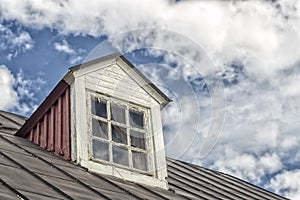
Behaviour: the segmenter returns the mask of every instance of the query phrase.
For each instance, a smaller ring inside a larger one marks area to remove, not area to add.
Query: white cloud
[[[0,23],[0,35],[1,33],[0,42],[0,49],[6,53],[7,53],[6,59],[10,60],[14,57],[15,57],[21,53],[23,53],[33,48],[34,43],[31,37],[27,32],[18,30],[14,32],[8,27],[5,26]]]
[[[17,105],[14,107],[10,109],[20,114],[26,116],[34,112],[34,111],[38,106],[38,100],[36,96],[41,90],[45,84],[46,83],[40,76],[32,77],[27,75],[22,71],[24,70],[19,70],[19,71],[15,76],[15,82],[14,86],[15,90],[18,95],[19,101]]]
[[[13,86],[15,82],[15,80],[13,76],[6,66],[2,65],[0,65],[0,89],[1,93],[0,104],[0,109],[4,110],[8,109],[17,105],[18,101],[18,96],[16,92],[13,88]]]
[[[299,183],[300,177],[300,171],[298,168],[297,170],[289,171],[284,172],[277,175],[273,178],[272,178],[270,183],[269,186],[271,188],[276,188],[275,192],[280,193],[282,193],[292,199],[300,199],[300,181]]]
[[[54,49],[55,49],[60,52],[71,55],[74,54],[75,54],[75,50],[73,49],[72,48],[68,43],[66,40],[62,40],[62,42],[60,43],[57,42],[53,44]]]
[[[0,88],[2,95],[0,99],[0,110],[6,110],[15,112],[21,114],[19,115],[27,116],[33,112],[37,108],[38,104],[36,96],[37,92],[41,90],[45,83],[46,82],[39,77],[32,78],[27,76],[21,69],[16,75],[12,74],[8,68],[4,65],[0,65]]]
[[[9,20],[16,20],[24,25],[40,29],[46,27],[59,30],[61,34],[90,35],[97,37],[104,35],[111,39],[122,32],[142,27],[153,27],[158,30],[164,30],[168,29],[181,34],[202,46],[217,65],[224,68],[223,72],[227,82],[226,88],[227,104],[226,110],[227,116],[222,135],[212,153],[203,160],[199,154],[199,144],[206,137],[205,133],[209,126],[212,110],[208,107],[212,105],[210,97],[202,97],[200,104],[200,118],[196,117],[199,113],[195,106],[190,105],[193,92],[186,93],[173,81],[163,82],[175,76],[177,81],[184,83],[195,74],[190,68],[184,68],[177,71],[171,70],[163,73],[159,71],[152,78],[163,86],[168,84],[172,86],[173,97],[179,97],[165,112],[165,121],[168,132],[167,136],[174,146],[168,150],[175,156],[183,152],[187,143],[190,148],[185,155],[185,159],[234,174],[260,184],[267,184],[265,178],[284,170],[288,171],[276,177],[271,185],[273,189],[280,192],[281,184],[275,184],[281,181],[285,187],[299,192],[300,185],[287,183],[282,180],[292,178],[289,172],[291,163],[300,163],[300,152],[297,147],[300,143],[298,134],[300,127],[299,123],[300,103],[299,81],[300,69],[300,53],[298,49],[300,45],[300,3],[296,0],[268,1],[182,1],[178,2],[162,0],[129,1],[110,0],[100,1],[92,0],[87,3],[73,0],[67,1],[50,1],[42,2],[30,0],[21,2],[0,0],[2,18]],[[177,49],[181,56],[188,61],[201,61],[202,54],[196,54],[197,46],[185,47],[186,40],[178,40],[175,34],[167,36],[163,35],[155,37],[151,29],[145,29],[144,31],[130,32],[136,35],[125,34],[117,38],[119,43],[113,43],[123,50],[133,50],[138,47],[140,43],[163,47]],[[74,55],[74,49],[65,41],[54,44],[54,48],[69,55]],[[170,54],[165,54],[164,60],[168,63],[175,62],[179,67],[185,62],[180,62]],[[231,67],[231,63],[237,63],[242,66],[242,71],[236,72],[236,68]],[[200,119],[200,132],[195,125],[195,119]],[[20,91],[23,95],[30,95],[30,92]],[[190,144],[189,138],[194,138],[194,144]],[[154,55],[160,51],[148,51]],[[7,31],[2,26],[2,31],[9,35]],[[207,66],[207,62],[202,62],[202,67]],[[173,130],[180,135],[172,135]],[[198,132],[195,138],[192,131]],[[207,72],[207,68],[200,72]],[[26,38],[26,34],[20,38]],[[191,134],[188,138],[185,134]]]
[[[72,48],[72,46],[65,40],[60,41],[62,42],[56,42],[53,44],[53,48],[59,52],[64,54],[68,56],[69,61],[72,65],[79,62],[83,60],[83,57],[80,55],[86,51],[83,49],[76,49]]]

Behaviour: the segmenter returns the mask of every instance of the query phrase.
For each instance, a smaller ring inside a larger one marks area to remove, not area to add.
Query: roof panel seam
[[[194,195],[192,196],[197,196],[199,198],[209,200],[211,199],[211,197],[212,196],[208,194],[206,195],[210,196],[210,197],[209,199],[203,196],[200,196],[199,194],[192,192],[189,190],[180,186],[169,182],[169,184],[174,186],[175,187],[179,188],[179,189],[184,191],[188,193]],[[205,193],[204,191],[203,193]]]
[[[227,199],[232,199],[228,197],[219,193],[214,192],[216,193],[207,192],[207,190],[211,190],[206,187],[202,186],[203,188],[201,189],[196,187],[181,180],[177,178],[169,176],[170,179],[174,179],[173,180],[178,182],[189,187],[190,188],[188,189],[192,189],[203,193],[209,196],[214,197],[220,199],[224,198]],[[194,192],[193,192],[190,190],[189,191],[189,193],[196,194],[194,195],[201,196],[198,193]],[[204,187],[205,189],[205,190],[203,189]]]
[[[0,117],[1,116],[6,119],[12,122],[17,125],[21,126],[23,125],[10,118],[0,113]]]
[[[26,196],[21,193],[8,184],[2,179],[0,177],[0,184],[4,185],[4,186],[14,193],[15,193],[18,198],[25,200],[29,200]]]
[[[235,194],[231,192],[216,185],[217,184],[213,185],[213,184],[201,179],[201,182],[205,183],[201,185],[206,188],[222,194],[223,195],[229,198],[233,198],[234,197],[230,197],[226,194],[223,193],[227,193],[236,198],[246,199],[245,198],[245,193],[243,196],[239,194]],[[183,179],[185,179],[195,184],[200,184],[195,181],[188,178],[186,178],[174,172],[173,173],[171,169],[167,170],[169,171],[174,174],[175,174]],[[169,165],[168,167],[175,169],[178,171],[180,171],[181,173],[188,174],[184,172],[176,167]],[[193,177],[193,178],[198,180],[198,178],[193,175],[189,174],[189,176]],[[214,188],[210,188],[204,185],[205,184],[210,185],[214,187]],[[220,185],[224,185],[222,184],[220,183]],[[229,186],[227,185],[227,187],[231,187]],[[217,189],[214,189],[215,187]],[[235,191],[234,188],[233,190]]]
[[[87,184],[70,174],[62,169],[51,163],[39,156],[16,144],[12,142],[8,139],[3,137],[0,135],[0,137],[12,144],[21,149],[27,153],[31,154],[33,157],[37,158],[42,161],[49,165],[50,166],[61,172],[67,176],[71,178],[76,182],[82,185],[86,188],[92,191],[98,195],[106,199],[110,199],[110,198],[96,190]],[[38,176],[37,174],[36,176]]]
[[[7,155],[1,151],[0,150],[0,154],[4,156],[4,157],[20,167],[22,167],[20,168],[27,172],[31,175],[36,178],[40,181],[47,185],[51,188],[52,188],[57,192],[66,197],[69,199],[73,199],[73,198],[61,190],[57,187],[53,185],[44,179],[40,176],[35,173],[24,166],[15,160],[11,158]]]
[[[141,199],[144,199],[134,194],[128,190],[127,190],[124,188],[116,184],[104,177],[100,175],[93,172],[90,172],[90,173],[99,178],[112,185],[116,187],[127,194],[137,199],[143,200]],[[87,168],[86,170],[88,171]]]
[[[145,190],[148,190],[146,191],[150,192],[155,195],[163,199],[169,199],[164,196],[158,193],[153,191],[154,190],[151,190],[144,186],[140,184],[135,184],[137,185]]]
[[[284,199],[288,199],[283,197],[282,197],[268,191],[262,190],[263,191],[256,189],[258,188],[253,188],[250,186],[255,186],[247,182],[248,185],[242,184],[246,187],[249,187],[247,188],[242,188],[243,192],[241,190],[240,192],[245,194],[245,192],[251,194],[247,194],[247,195],[252,196],[251,193],[254,194],[260,197],[261,198],[265,199],[267,198],[266,196],[270,197],[269,198]],[[210,172],[204,172],[204,170],[199,169],[201,167],[197,166],[197,167],[191,164],[188,164],[184,162],[175,161],[177,164],[186,169],[189,170],[193,171],[195,173],[200,175],[199,172],[201,170],[202,173],[204,173],[215,172],[210,170],[208,171]],[[225,176],[217,176],[217,175],[213,173],[210,175],[218,179],[222,179],[223,181],[228,182],[228,184],[229,188],[231,183],[232,184],[237,187],[240,187],[237,183],[238,180],[232,180],[228,178],[226,180]],[[194,169],[190,169],[185,166],[187,166],[192,168]],[[251,189],[253,190],[250,190]]]

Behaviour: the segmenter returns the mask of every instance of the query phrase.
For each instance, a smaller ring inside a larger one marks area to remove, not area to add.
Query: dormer
[[[120,178],[125,180],[167,189],[168,187],[166,179],[167,175],[161,118],[161,110],[171,100],[155,86],[124,57],[119,54],[113,54],[70,68],[69,71],[45,100],[15,135],[27,138],[38,145],[51,151],[86,168],[91,171]]]

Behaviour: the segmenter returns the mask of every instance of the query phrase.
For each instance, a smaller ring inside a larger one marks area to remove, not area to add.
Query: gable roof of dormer
[[[156,86],[142,73],[128,60],[122,55],[119,53],[114,53],[109,55],[89,61],[82,64],[80,64],[70,68],[68,73],[64,76],[63,80],[64,80],[70,84],[74,79],[74,77],[83,75],[99,69],[95,64],[94,66],[94,64],[102,62],[102,63],[106,61],[107,65],[116,64],[123,69],[126,74],[130,77],[142,88],[160,104],[162,108],[172,101]]]

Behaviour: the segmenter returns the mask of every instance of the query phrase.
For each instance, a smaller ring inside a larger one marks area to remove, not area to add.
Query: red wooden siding
[[[70,87],[67,87],[63,93],[57,98],[45,113],[37,122],[29,132],[29,135],[27,135],[27,138],[34,143],[46,149],[64,157],[64,159],[69,160],[71,159],[71,146],[70,141],[71,143],[70,132]]]

